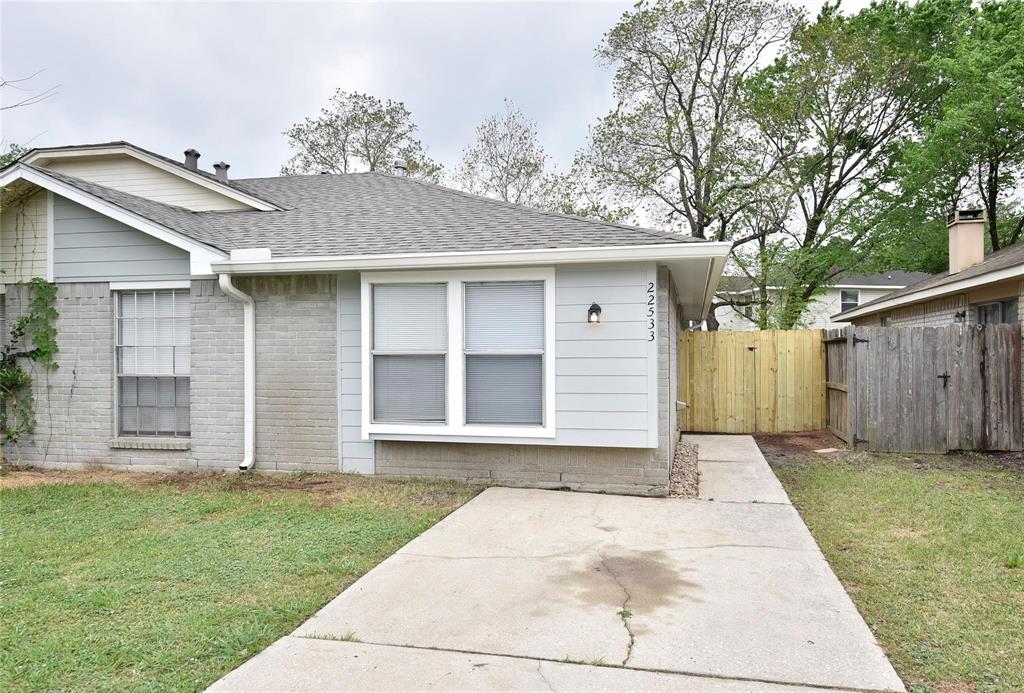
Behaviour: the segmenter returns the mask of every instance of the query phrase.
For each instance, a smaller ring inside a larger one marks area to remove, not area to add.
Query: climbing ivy
[[[29,299],[25,312],[12,323],[8,343],[0,349],[0,444],[17,446],[23,436],[33,433],[36,425],[32,378],[25,366],[26,362],[34,363],[47,372],[58,368],[55,358],[58,351],[56,323],[59,314],[54,305],[57,292],[57,286],[37,277],[21,284],[28,288]]]

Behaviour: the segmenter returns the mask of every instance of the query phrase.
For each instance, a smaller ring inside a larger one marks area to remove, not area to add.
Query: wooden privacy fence
[[[882,451],[931,452],[943,453],[952,450],[1020,450],[1024,445],[1024,412],[1022,406],[1022,360],[1021,325],[998,325],[976,326],[952,325],[943,327],[854,327],[827,331],[825,338],[826,355],[828,427],[855,448]]]
[[[678,399],[689,406],[679,412],[679,426],[683,431],[732,433],[785,432],[823,429],[826,423],[824,350],[821,330],[769,330],[753,332],[685,332],[680,334],[679,355],[680,386]]]

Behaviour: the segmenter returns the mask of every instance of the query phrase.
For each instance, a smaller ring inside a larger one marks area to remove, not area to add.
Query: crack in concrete
[[[636,639],[635,633],[632,629],[630,622],[632,615],[629,606],[632,596],[621,580],[609,566],[603,554],[597,550],[597,555],[602,565],[622,591],[624,595],[624,599],[620,611],[616,613],[619,616],[628,635],[628,642],[625,656],[621,663],[621,666],[626,666],[633,653]]]
[[[543,661],[537,661],[537,673],[541,678],[544,682],[548,689],[554,693],[558,692],[547,677],[542,670]]]

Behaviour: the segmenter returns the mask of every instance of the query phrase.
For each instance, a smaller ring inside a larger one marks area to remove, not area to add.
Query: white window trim
[[[555,355],[555,272],[553,267],[513,269],[420,271],[363,273],[361,277],[361,387],[362,438],[368,439],[375,434],[396,435],[422,435],[517,438],[554,438],[556,434]],[[465,423],[465,388],[463,283],[479,281],[544,281],[544,422],[542,426],[495,426]],[[448,422],[440,424],[376,423],[372,421],[372,372],[371,368],[372,318],[372,285],[380,283],[448,283],[448,343],[447,402]]]

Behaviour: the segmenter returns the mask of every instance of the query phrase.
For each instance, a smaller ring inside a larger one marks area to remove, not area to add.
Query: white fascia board
[[[831,316],[832,321],[838,320],[847,321],[853,318],[862,317],[905,305],[914,304],[959,293],[985,285],[1015,278],[1024,277],[1024,264],[990,272],[966,279],[915,292],[867,306]]]
[[[191,239],[127,210],[107,202],[34,169],[16,165],[0,175],[0,189],[18,180],[23,180],[60,195],[74,202],[145,233],[170,245],[189,252],[191,275],[196,276],[212,276],[211,264],[217,261],[226,259],[226,254]]]
[[[246,275],[283,273],[321,273],[326,272],[445,268],[450,267],[485,267],[606,262],[653,261],[689,258],[721,258],[722,266],[732,244],[730,243],[677,243],[635,246],[621,246],[586,248],[516,250],[338,256],[296,257],[265,261],[226,261],[213,264],[213,272]]]
[[[25,164],[40,159],[79,158],[87,156],[102,156],[125,155],[144,162],[171,174],[190,181],[198,185],[261,211],[279,211],[281,208],[202,175],[182,168],[130,146],[122,145],[114,145],[102,147],[70,148],[59,150],[50,150],[34,152],[24,159]]]

